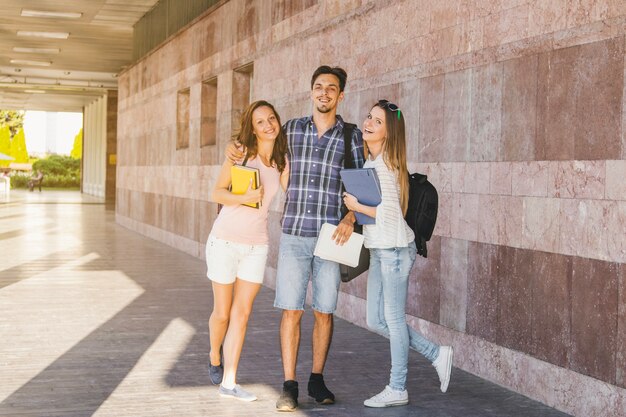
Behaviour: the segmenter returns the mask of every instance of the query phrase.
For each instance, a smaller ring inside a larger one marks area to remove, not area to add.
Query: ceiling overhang
[[[81,111],[85,105],[106,94],[106,90],[117,89],[117,74],[132,63],[132,41],[134,24],[156,4],[158,0],[3,0],[0,4],[2,23],[0,30],[0,109],[63,111]],[[48,37],[34,36],[33,32],[46,32]]]

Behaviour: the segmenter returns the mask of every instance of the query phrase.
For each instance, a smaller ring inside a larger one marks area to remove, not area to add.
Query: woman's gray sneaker
[[[221,384],[218,391],[221,397],[235,398],[236,399],[249,402],[257,400],[257,397],[253,394],[245,390],[238,384],[231,389],[224,388]]]

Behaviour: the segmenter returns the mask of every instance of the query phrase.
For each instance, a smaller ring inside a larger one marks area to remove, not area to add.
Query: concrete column
[[[83,163],[83,192],[92,195],[105,198],[106,166],[106,158],[107,100],[107,96],[103,96],[85,107],[84,114]]]

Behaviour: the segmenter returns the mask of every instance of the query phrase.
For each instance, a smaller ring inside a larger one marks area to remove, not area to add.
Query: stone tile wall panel
[[[501,137],[501,114],[500,110],[502,105],[502,64],[496,63],[472,69],[472,116],[470,142],[469,161],[497,161],[499,156]]]
[[[580,258],[574,258],[572,264],[572,299],[571,303],[572,343],[572,349],[569,367],[574,370],[615,385],[615,358],[618,323],[618,275],[619,265],[600,261],[591,261]]]
[[[532,319],[532,313],[534,309],[531,284],[533,275],[532,252],[503,246],[499,248],[498,259],[498,322],[496,340],[499,345],[531,354],[535,351],[534,341],[532,337],[533,324]]]
[[[620,158],[621,138],[620,139],[621,122],[620,114],[622,101],[623,79],[624,37],[580,46],[580,54],[575,64],[578,78],[575,99],[577,103],[577,131],[575,148],[576,152],[576,159],[590,159],[595,160]]]
[[[562,367],[568,367],[571,345],[571,310],[570,306],[571,300],[571,258],[539,251],[535,251],[530,262],[529,276],[532,290],[532,336],[534,351],[527,352],[540,359]]]
[[[420,85],[420,109],[419,151],[418,155],[421,162],[433,162],[441,160],[443,155],[444,121],[442,109],[444,102],[444,76],[437,76],[423,79]]]
[[[538,198],[523,198],[523,212],[522,216],[523,220],[522,228],[521,247],[528,248],[534,250],[552,253],[558,253],[560,246],[560,203],[558,199]]]
[[[445,75],[444,120],[444,156],[443,160],[450,161],[463,161],[467,160],[467,154],[470,135],[471,108],[471,72],[467,70],[449,73]]]
[[[476,336],[496,344],[498,323],[498,285],[497,262],[498,250],[496,245],[485,245],[469,242],[468,259],[469,263],[468,274],[467,317],[466,333]]]
[[[428,257],[424,258],[418,255],[415,262],[409,278],[409,283],[407,299],[412,301],[407,304],[407,313],[427,320],[438,324],[440,320],[440,280],[441,238],[434,236],[428,243]]]
[[[550,164],[544,161],[537,162],[515,162],[511,164],[512,171],[511,175],[514,180],[512,183],[512,195],[542,197],[546,197],[548,193],[549,170]]]
[[[466,328],[466,323],[468,287],[468,242],[464,240],[441,238],[441,245],[440,280],[440,324],[463,333]]]
[[[536,119],[537,89],[537,79],[538,59],[536,55],[516,59],[504,62],[503,67],[502,118],[502,145],[500,159],[506,161],[523,161],[534,160],[535,156]]]

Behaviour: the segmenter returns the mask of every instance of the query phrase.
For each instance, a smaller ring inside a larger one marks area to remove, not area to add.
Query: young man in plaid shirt
[[[347,74],[341,67],[320,66],[314,73],[311,80],[312,116],[289,120],[284,126],[288,141],[288,155],[290,171],[283,217],[276,282],[276,296],[274,306],[283,310],[280,328],[281,350],[285,379],[282,393],[276,404],[276,408],[281,411],[294,411],[298,404],[298,384],[296,380],[296,364],[300,341],[300,329],[308,282],[312,280],[312,305],[315,321],[312,338],[313,350],[313,365],[308,384],[308,393],[318,404],[333,404],[335,400],[334,394],[326,387],[322,375],[333,333],[333,314],[336,308],[340,282],[339,264],[313,256],[316,241],[322,224],[327,223],[338,225],[335,237],[337,244],[343,244],[353,231],[354,216],[351,212],[342,218],[342,191],[339,171],[343,168],[344,152],[344,121],[337,113],[337,106],[343,100]],[[354,128],[351,143],[352,157],[356,167],[363,167],[363,142],[360,130]],[[232,159],[241,158],[243,154],[230,145],[226,153]]]

